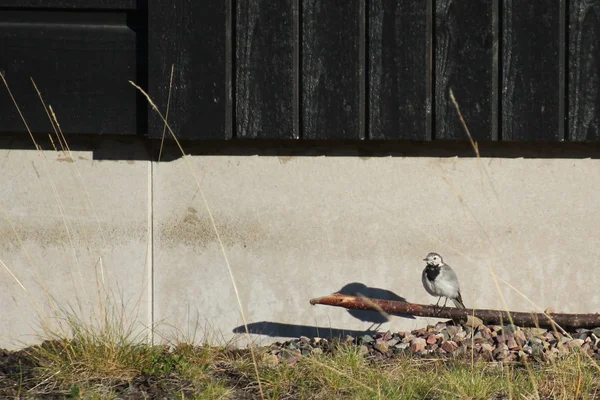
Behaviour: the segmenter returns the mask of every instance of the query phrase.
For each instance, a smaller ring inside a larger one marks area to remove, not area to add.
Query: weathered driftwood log
[[[466,320],[468,316],[474,316],[480,319],[486,324],[511,324],[511,319],[515,325],[525,327],[540,327],[553,329],[555,323],[566,330],[578,328],[587,328],[600,327],[600,314],[576,314],[554,313],[549,314],[480,309],[463,309],[451,307],[438,307],[431,305],[424,305],[405,302],[376,299],[344,295],[336,293],[331,295],[310,300],[311,305],[321,304],[352,309],[382,311],[391,314],[400,314],[427,317],[446,318],[458,320]]]

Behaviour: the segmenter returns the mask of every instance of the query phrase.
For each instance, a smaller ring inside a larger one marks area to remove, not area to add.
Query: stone
[[[416,353],[420,352],[424,350],[426,346],[426,342],[425,339],[421,338],[414,338],[411,342],[410,346],[410,350],[414,353]]]
[[[502,330],[503,334],[512,334],[519,328],[514,325],[508,324],[509,325],[504,325],[502,326]]]
[[[530,332],[532,336],[540,336],[545,334],[548,333],[547,329],[539,328],[533,328],[529,329],[529,333]]]
[[[322,349],[317,347],[318,348],[314,348],[311,350],[311,354],[316,355],[321,355],[323,354],[323,350]]]
[[[506,342],[507,347],[511,350],[516,350],[520,349],[521,346],[518,345],[513,335],[508,335]]]
[[[278,356],[274,354],[269,354],[271,355],[265,355],[263,358],[263,360],[268,366],[273,367],[274,367],[279,364],[279,358]]]
[[[443,331],[446,327],[446,323],[440,322],[438,322],[434,327],[435,332],[439,333],[439,332]]]
[[[462,327],[458,326],[448,326],[446,329],[446,331],[450,337],[452,339],[457,333],[462,332]]]
[[[367,355],[369,352],[369,348],[367,346],[363,345],[362,344],[359,348],[359,354],[363,355]],[[377,344],[373,347],[376,348]]]
[[[457,350],[458,346],[459,347],[457,343],[453,341],[446,341],[442,343],[440,347],[447,353],[452,353]]]
[[[432,345],[437,343],[438,337],[438,336],[434,334],[431,334],[427,337],[426,342],[427,344]]]
[[[383,354],[387,353],[389,349],[389,345],[386,343],[377,343],[372,347],[381,353]]]
[[[368,344],[374,342],[374,340],[372,336],[367,334],[361,337],[363,343],[367,343]]]
[[[415,337],[415,336],[411,334],[407,334],[402,340],[403,343],[410,343]]]
[[[491,353],[494,349],[494,348],[491,344],[487,343],[482,343],[481,346],[482,351],[486,352],[490,352]]]
[[[566,346],[570,349],[577,348],[575,347],[580,347],[584,344],[584,340],[580,339],[570,339],[566,344]]]
[[[519,330],[514,333],[514,335],[515,339],[520,346],[521,346],[527,342],[527,337],[526,333],[522,330]]]
[[[480,319],[471,315],[468,315],[467,317],[467,321],[463,324],[466,326],[472,328],[477,328],[483,325],[483,321]]]
[[[406,350],[410,345],[411,344],[407,343],[401,342],[403,343],[396,344],[394,347],[401,350]]]
[[[422,328],[413,331],[412,334],[419,337],[424,336],[427,332],[427,328]]]
[[[502,344],[498,345],[494,351],[493,352],[494,357],[495,359],[500,361],[506,359],[510,353],[508,346],[506,344],[502,343]]]

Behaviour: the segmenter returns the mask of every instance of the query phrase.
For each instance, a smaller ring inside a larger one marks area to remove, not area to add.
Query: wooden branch
[[[554,313],[549,314],[480,309],[463,309],[451,307],[442,308],[431,305],[424,305],[405,302],[375,299],[344,295],[336,293],[331,295],[310,300],[311,305],[319,304],[352,309],[382,311],[391,314],[401,314],[425,317],[448,318],[459,320],[463,320],[472,315],[480,319],[486,324],[510,324],[511,318],[515,325],[523,327],[540,327],[553,329],[555,323],[566,330],[578,328],[587,328],[600,327],[600,314],[576,314]]]

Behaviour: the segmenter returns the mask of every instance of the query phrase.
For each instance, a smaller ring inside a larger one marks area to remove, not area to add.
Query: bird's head
[[[435,266],[439,266],[443,265],[443,261],[442,257],[438,254],[434,252],[431,252],[422,260],[427,262],[427,265]]]

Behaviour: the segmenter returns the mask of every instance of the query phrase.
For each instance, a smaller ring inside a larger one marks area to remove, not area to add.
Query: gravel
[[[334,351],[338,342],[358,346],[361,354],[375,358],[391,358],[402,355],[409,355],[428,357],[446,357],[450,358],[474,356],[478,359],[487,361],[512,362],[537,361],[544,362],[578,349],[596,359],[600,359],[600,328],[590,329],[579,329],[568,334],[545,329],[533,328],[522,328],[511,325],[486,325],[480,324],[475,327],[455,325],[441,322],[412,332],[380,332],[356,337],[350,336],[340,339],[329,340],[321,338],[302,337],[290,341],[273,343],[267,350],[270,355],[276,357],[278,362],[287,362],[293,365],[303,356],[310,354],[321,354]],[[275,363],[275,358],[270,359]]]

